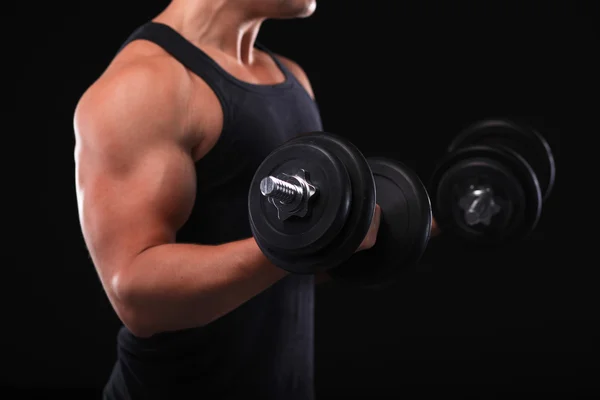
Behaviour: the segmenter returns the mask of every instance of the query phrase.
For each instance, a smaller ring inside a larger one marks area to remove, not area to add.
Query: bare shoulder
[[[296,62],[288,58],[278,54],[274,56],[276,56],[281,63],[285,65],[296,78],[303,86],[310,96],[310,97],[314,99],[314,95],[311,83],[306,73],[300,65]]]
[[[185,113],[187,109],[186,105],[191,91],[191,85],[185,81],[189,79],[184,69],[168,57],[160,55],[148,55],[139,57],[129,57],[121,60],[117,59],[110,65],[102,76],[87,89],[80,99],[75,110],[74,120],[75,132],[78,139],[83,136],[99,140],[122,139],[136,139],[136,135],[143,135],[146,140],[166,132],[185,132],[184,124],[187,120]]]

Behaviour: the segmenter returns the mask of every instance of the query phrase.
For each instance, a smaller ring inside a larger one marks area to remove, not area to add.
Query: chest
[[[226,148],[230,156],[237,155],[244,159],[253,155],[264,157],[284,142],[302,133],[324,130],[317,104],[300,84],[294,80],[287,85],[259,86],[255,91],[229,84],[214,93],[209,87],[199,92],[204,94],[194,100],[192,113],[205,129],[202,133],[202,141],[197,141],[200,145],[194,153],[196,161],[213,152],[215,147]]]
[[[232,87],[221,93],[220,100],[222,127],[212,147],[196,164],[199,187],[209,191],[216,186],[227,187],[233,181],[240,183],[245,190],[254,172],[267,155],[286,141],[302,133],[322,130],[322,124],[317,105],[297,82],[284,88],[275,87],[270,91],[255,92]]]
[[[222,135],[225,142],[230,138],[232,143],[236,143],[246,149],[255,148],[263,157],[286,141],[300,134],[315,131],[319,131],[323,129],[318,109],[313,100],[305,93],[303,88],[297,85],[277,95],[267,96],[246,95],[237,97],[233,103],[229,115],[225,116]]]

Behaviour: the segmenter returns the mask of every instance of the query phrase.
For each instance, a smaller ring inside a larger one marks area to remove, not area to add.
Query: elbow
[[[148,338],[159,332],[156,328],[156,322],[152,320],[152,314],[147,312],[143,302],[132,286],[126,282],[122,275],[115,275],[111,281],[111,301],[116,312],[119,318],[123,324],[134,336],[142,338]]]

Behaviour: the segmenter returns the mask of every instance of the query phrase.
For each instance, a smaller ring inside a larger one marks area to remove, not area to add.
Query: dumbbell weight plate
[[[251,230],[258,245],[269,260],[279,267],[293,273],[306,274],[324,271],[341,263],[351,256],[366,235],[372,219],[375,205],[375,184],[366,159],[354,145],[340,136],[323,132],[310,132],[290,140],[268,155],[257,170],[251,183],[248,202]],[[260,193],[260,181],[267,176],[277,176],[283,173],[293,175],[300,169],[306,170],[310,183],[318,188],[318,192],[310,206],[310,213],[304,217],[292,217],[283,221],[278,218],[277,209]]]
[[[430,237],[432,214],[429,197],[424,186],[416,174],[402,163],[384,158],[369,158],[368,160],[375,180],[377,193],[376,198],[382,212],[382,217],[376,243],[373,248],[354,254],[351,259],[329,272],[333,277],[341,281],[366,287],[391,284],[404,272],[414,269],[426,249]]]
[[[452,152],[459,148],[474,145],[484,145],[493,147],[499,145],[507,147],[520,154],[532,168],[539,182],[544,202],[548,198],[554,185],[555,175],[555,163],[551,148],[543,136],[533,129],[509,120],[497,119],[490,119],[477,122],[463,130],[450,144],[448,151]]]
[[[478,243],[499,244],[521,239],[528,235],[535,227],[540,216],[542,203],[540,187],[535,174],[528,163],[518,154],[509,148],[484,146],[473,146],[457,149],[440,162],[433,175],[428,191],[433,200],[433,215],[442,231],[452,231],[466,239]],[[486,187],[492,188],[496,204],[500,207],[497,214],[492,217],[489,225],[481,224],[470,226],[465,222],[465,209],[459,204],[471,187]]]

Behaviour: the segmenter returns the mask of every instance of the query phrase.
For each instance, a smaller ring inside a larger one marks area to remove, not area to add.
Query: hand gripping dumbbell
[[[481,244],[504,244],[525,238],[536,226],[541,214],[543,202],[549,197],[555,182],[555,166],[553,154],[548,143],[539,133],[529,127],[504,119],[490,119],[477,122],[463,130],[450,144],[445,155],[436,167],[428,186],[428,191],[432,200],[433,216],[442,232],[450,232],[470,242]]]
[[[404,270],[416,265],[424,252],[429,239],[432,219],[431,206],[426,189],[416,174],[401,163],[382,158],[366,158],[351,142],[337,135],[323,132],[313,132],[301,135],[285,143],[266,157],[257,170],[251,183],[248,201],[250,225],[255,240],[265,255],[273,264],[292,273],[309,274],[326,271],[336,279],[364,286],[380,285],[393,282]],[[376,204],[381,207],[381,221],[376,244],[373,248],[355,253],[367,233],[373,218]]]

